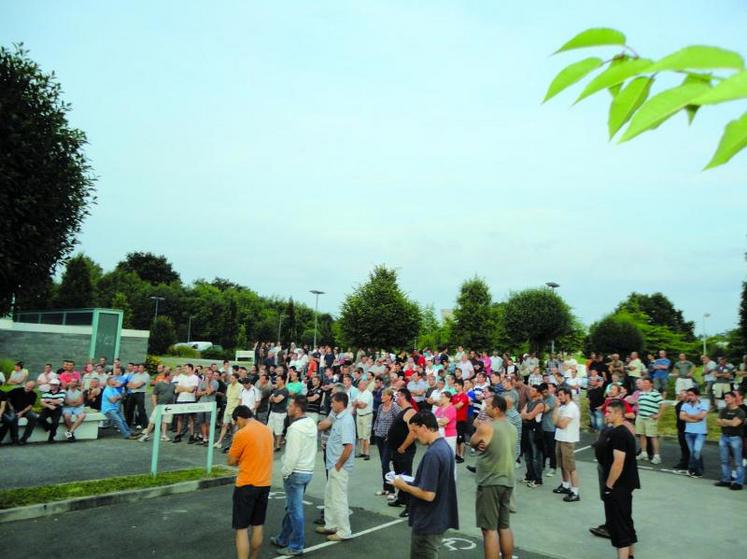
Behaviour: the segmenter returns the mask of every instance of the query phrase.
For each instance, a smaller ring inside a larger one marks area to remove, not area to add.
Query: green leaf
[[[594,78],[586,87],[579,96],[575,102],[576,103],[593,94],[603,89],[612,87],[621,83],[631,77],[641,73],[646,72],[652,63],[650,59],[626,59],[616,64],[611,64],[609,68]]]
[[[624,45],[626,40],[625,36],[622,32],[609,28],[590,28],[576,35],[557,50],[555,54],[566,51],[581,48],[609,45]]]
[[[710,74],[688,73],[682,84],[701,83],[711,87],[713,76]],[[696,114],[700,107],[696,104],[688,104],[685,108],[688,120],[688,124],[692,124]]]
[[[742,71],[720,82],[714,87],[693,101],[694,104],[700,105],[715,104],[742,98],[747,98],[747,71]]]
[[[725,129],[716,152],[704,170],[712,168],[723,164],[727,162],[736,154],[747,146],[747,111],[741,117],[728,123]]]
[[[556,95],[563,90],[577,82],[594,70],[600,67],[603,63],[602,59],[595,57],[590,57],[569,65],[558,73],[551,83],[544,99],[543,103]]]
[[[678,111],[691,104],[692,100],[708,89],[708,85],[701,83],[690,83],[666,90],[653,97],[643,104],[632,119],[620,142],[625,142],[642,133],[658,126]]]
[[[699,108],[700,108],[699,105],[694,104],[690,104],[685,107],[685,109],[687,116],[688,120],[688,124],[692,124],[692,123]]]
[[[744,68],[744,61],[741,55],[735,52],[716,47],[706,46],[690,46],[682,49],[659,60],[652,66],[651,71],[701,69],[724,68],[736,69],[740,70]]]
[[[611,103],[608,124],[610,140],[614,136],[621,127],[630,119],[637,109],[641,106],[648,96],[654,79],[649,77],[638,77],[633,80],[623,88]]]

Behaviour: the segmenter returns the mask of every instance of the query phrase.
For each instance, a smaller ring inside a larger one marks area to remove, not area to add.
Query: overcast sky
[[[589,26],[612,26],[621,29],[641,55],[659,57],[688,44],[712,44],[746,53],[747,8],[742,0],[606,2],[393,1],[235,2],[74,2],[7,0],[0,4],[0,43],[22,42],[45,70],[55,70],[73,107],[71,122],[88,133],[88,154],[98,176],[98,201],[80,234],[80,249],[109,269],[129,251],[143,250],[167,255],[185,281],[221,275],[266,295],[290,296],[313,306],[312,288],[324,290],[319,309],[335,313],[344,297],[379,263],[398,268],[403,289],[419,302],[451,309],[462,281],[477,274],[487,280],[495,300],[504,300],[510,291],[557,281],[560,293],[587,325],[613,309],[628,293],[662,291],[698,325],[709,311],[708,332],[735,327],[744,267],[747,152],[717,170],[701,172],[716,147],[724,124],[744,112],[747,102],[702,110],[689,128],[683,115],[625,145],[607,142],[606,127],[609,97],[605,92],[571,109],[572,91],[541,106],[548,83],[563,66],[590,54],[581,51],[549,57],[565,40]]]

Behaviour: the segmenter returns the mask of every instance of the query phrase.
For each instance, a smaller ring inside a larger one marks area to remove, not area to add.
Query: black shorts
[[[234,487],[233,500],[233,510],[232,527],[236,530],[248,528],[250,526],[259,526],[265,523],[270,487],[258,487],[250,485]]]
[[[456,427],[457,429],[457,443],[464,443],[466,440],[468,427],[468,423],[465,421],[457,421]]]

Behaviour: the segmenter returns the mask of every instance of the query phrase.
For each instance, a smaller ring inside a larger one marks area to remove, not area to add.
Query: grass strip
[[[218,466],[213,468],[210,476],[201,468],[179,470],[163,472],[154,477],[149,474],[113,477],[101,479],[40,486],[0,490],[0,510],[23,506],[105,494],[120,491],[155,487],[196,480],[209,479],[233,475],[233,470]]]

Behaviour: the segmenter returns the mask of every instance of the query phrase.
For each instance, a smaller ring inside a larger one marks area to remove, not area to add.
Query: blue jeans
[[[688,468],[691,473],[702,476],[704,468],[702,456],[702,449],[704,445],[706,437],[706,434],[690,433],[685,432],[685,436],[690,454],[690,459]]]
[[[543,456],[543,440],[541,431],[528,431],[528,445],[525,451],[525,457],[527,472],[527,480],[536,482],[542,484]],[[523,427],[528,423],[524,422]]]
[[[596,431],[601,431],[605,427],[603,414],[600,410],[595,410],[590,413],[591,423],[592,429]]]
[[[721,481],[726,482],[731,482],[731,471],[730,458],[733,458],[736,468],[736,476],[735,483],[742,485],[744,484],[745,470],[742,464],[742,454],[743,442],[741,436],[731,436],[722,434],[720,438],[719,445],[721,468]]]
[[[294,472],[288,478],[284,479],[284,489],[286,496],[286,513],[283,519],[281,531],[277,538],[279,544],[286,546],[293,551],[302,551],[304,548],[304,519],[303,498],[305,494],[306,488],[312,477],[312,473],[300,473]]]
[[[131,436],[131,432],[120,412],[117,410],[108,410],[104,415],[116,426],[120,433],[124,438],[128,438]]]

